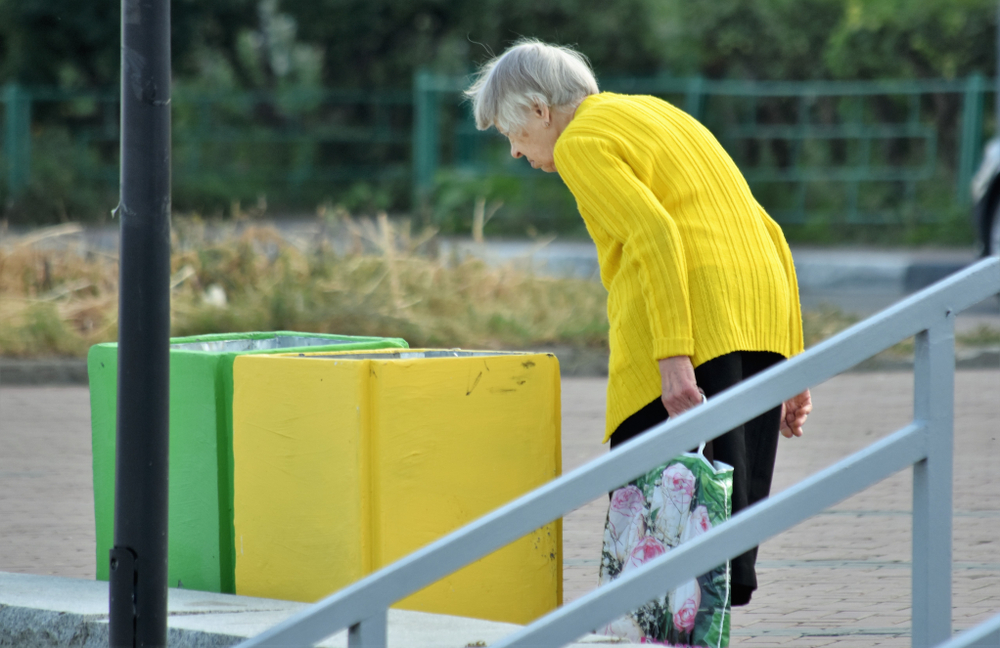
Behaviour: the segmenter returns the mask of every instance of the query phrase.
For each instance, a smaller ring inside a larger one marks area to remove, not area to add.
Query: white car
[[[974,223],[983,256],[1000,255],[1000,138],[994,138],[987,143],[981,165],[973,179],[971,187],[974,210]]]

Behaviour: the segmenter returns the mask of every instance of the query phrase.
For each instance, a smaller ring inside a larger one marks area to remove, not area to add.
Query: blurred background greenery
[[[447,252],[442,235],[531,237],[541,247],[555,238],[587,237],[571,196],[557,176],[534,172],[494,133],[477,133],[459,93],[478,65],[523,35],[575,46],[590,58],[603,89],[660,95],[703,120],[737,161],[764,207],[780,221],[793,244],[968,245],[973,241],[968,188],[986,138],[995,134],[996,0],[173,0],[173,188],[172,333],[289,329],[403,336],[413,344],[517,348],[552,346],[607,347],[605,292],[596,281],[540,277],[518,262],[496,266]],[[11,356],[82,355],[91,344],[116,338],[118,270],[111,234],[118,189],[119,0],[0,0],[0,353]],[[822,308],[803,317],[810,345],[851,324],[854,315]],[[285,217],[308,225],[301,235],[261,222]],[[984,329],[962,344],[996,344],[996,330]]]
[[[995,74],[996,2],[988,0],[516,0],[173,0],[174,120],[174,207],[178,212],[225,218],[265,205],[270,216],[312,214],[318,205],[341,205],[353,214],[404,214],[447,233],[469,233],[479,213],[488,234],[586,236],[570,195],[556,177],[544,177],[508,159],[500,137],[476,134],[456,91],[477,65],[523,35],[576,46],[589,57],[605,89],[651,89],[693,112],[717,134],[744,169],[764,206],[778,217],[792,241],[966,244],[974,238],[967,214],[967,183],[985,137],[994,132],[991,77]],[[37,225],[67,221],[108,223],[117,200],[117,95],[119,52],[119,0],[0,0],[0,78],[4,102],[2,217],[11,225]],[[429,107],[434,119],[419,121],[420,106]],[[886,79],[896,85],[849,85]],[[421,71],[431,85],[417,87]],[[775,87],[774,82],[811,82]]]

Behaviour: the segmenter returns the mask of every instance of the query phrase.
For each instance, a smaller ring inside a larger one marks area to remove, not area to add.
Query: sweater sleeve
[[[576,199],[581,213],[590,226],[598,226],[623,246],[623,255],[633,261],[639,276],[627,278],[636,282],[646,304],[653,340],[654,360],[679,355],[693,356],[694,350],[687,272],[683,245],[677,225],[649,188],[638,179],[632,169],[618,153],[614,143],[602,137],[575,134],[570,137],[560,137],[555,148],[555,162],[560,175]]]
[[[783,265],[788,285],[790,303],[789,308],[790,319],[789,323],[790,355],[801,353],[804,349],[804,338],[802,328],[801,307],[797,281],[797,277],[791,252],[780,226],[758,205],[759,212]]]

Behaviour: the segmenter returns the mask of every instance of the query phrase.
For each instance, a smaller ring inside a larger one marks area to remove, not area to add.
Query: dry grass
[[[847,314],[837,307],[829,305],[822,305],[815,310],[802,312],[804,342],[806,349],[838,333],[859,321],[858,317]]]
[[[383,216],[376,222],[340,217],[339,227],[346,227],[352,241],[349,251],[337,254],[323,235],[306,240],[289,240],[272,228],[243,223],[222,235],[209,235],[199,219],[176,219],[173,235],[172,280],[172,334],[176,336],[216,332],[279,330],[402,337],[413,346],[500,348],[526,348],[554,345],[607,346],[606,294],[600,285],[589,281],[540,277],[512,266],[490,267],[480,261],[436,257],[434,232],[412,236],[407,225],[396,226]],[[0,249],[0,354],[10,357],[83,356],[91,344],[116,339],[118,259],[84,248],[76,226],[62,226],[17,238],[7,237]]]
[[[11,240],[0,248],[0,355],[17,357],[38,356],[82,356],[91,344],[116,338],[118,266],[116,257],[81,250],[73,242],[81,228],[73,224],[39,230],[21,238]]]
[[[861,318],[847,313],[835,306],[824,304],[814,310],[802,312],[804,341],[806,348],[813,346],[859,322]],[[874,358],[874,362],[889,362],[906,359],[913,356],[914,344],[912,338],[908,338],[877,354]]]
[[[374,221],[321,211],[315,237],[289,237],[244,218],[235,224],[208,226],[198,218],[174,218],[172,266],[172,335],[177,336],[207,333],[278,330],[401,337],[414,346],[508,349],[561,345],[607,348],[606,293],[597,282],[537,276],[513,263],[495,268],[475,259],[444,258],[436,252],[440,242],[432,230],[413,235],[407,222],[393,224],[383,216]],[[0,232],[0,355],[8,357],[84,356],[92,344],[117,339],[118,257],[87,248],[78,225],[64,225],[14,237]],[[806,346],[812,346],[858,321],[836,308],[826,307],[802,314]],[[998,331],[985,327],[958,339],[960,347],[997,343]],[[334,251],[325,233],[333,227],[349,242],[346,250]],[[893,357],[912,354],[912,341],[906,341],[884,353]]]
[[[981,324],[973,330],[962,333],[956,335],[956,343],[961,346],[982,347],[993,347],[1000,346],[1000,330],[984,324]]]

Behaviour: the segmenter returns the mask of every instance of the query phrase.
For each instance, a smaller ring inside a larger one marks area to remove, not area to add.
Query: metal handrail
[[[702,405],[659,425],[616,450],[549,483],[330,596],[246,642],[241,647],[313,644],[347,627],[350,647],[385,646],[388,606],[642,474],[669,457],[676,456],[768,410],[810,386],[821,383],[908,337],[916,336],[914,422],[894,434],[777,495],[750,508],[689,543],[675,549],[504,638],[494,646],[564,645],[831,505],[908,466],[914,465],[913,558],[913,646],[926,647],[951,637],[952,432],[954,377],[954,317],[961,311],[1000,291],[1000,259],[992,258],[980,262],[912,296],[799,355],[733,387]]]
[[[936,648],[995,648],[1000,645],[1000,613],[990,619],[971,629],[965,631],[945,643],[941,644]]]

